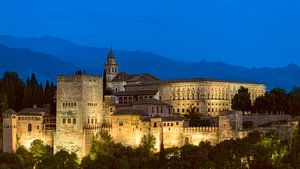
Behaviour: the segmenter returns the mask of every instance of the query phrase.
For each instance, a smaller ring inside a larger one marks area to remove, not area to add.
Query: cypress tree
[[[50,111],[52,115],[55,115],[56,113],[56,102],[55,98],[56,94],[56,88],[54,84],[53,85],[53,81],[50,86]]]
[[[107,93],[107,89],[106,87],[107,81],[106,72],[104,68],[103,77],[103,99],[104,101],[104,97]]]

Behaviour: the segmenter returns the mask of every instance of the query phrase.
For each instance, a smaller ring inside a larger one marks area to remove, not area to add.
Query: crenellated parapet
[[[57,81],[60,82],[76,82],[76,81],[84,79],[84,80],[89,81],[97,81],[102,80],[102,76],[91,75],[81,74],[77,74],[75,75],[61,75],[57,76]]]
[[[218,131],[218,127],[212,126],[206,126],[202,127],[187,127],[183,128],[183,132],[216,132]]]

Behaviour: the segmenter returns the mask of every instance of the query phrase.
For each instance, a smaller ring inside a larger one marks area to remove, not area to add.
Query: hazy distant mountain
[[[290,89],[294,86],[300,86],[300,69],[297,65],[293,64],[280,68],[257,68],[249,69],[244,67],[231,65],[221,62],[213,62],[211,63],[203,61],[197,63],[178,61],[167,58],[153,53],[138,51],[114,51],[120,67],[119,70],[131,73],[150,73],[158,77],[165,79],[177,78],[202,77],[223,79],[232,80],[257,82],[266,84],[269,88],[278,87],[282,87],[286,89]],[[48,36],[44,36],[40,38],[20,38],[9,36],[0,36],[0,44],[4,44],[11,47],[18,48],[26,48],[51,55],[64,60],[68,62],[81,68],[87,70],[88,73],[97,74],[103,74],[103,65],[109,50],[106,48],[98,48],[85,46],[61,39]],[[51,79],[55,73],[70,73],[64,70],[60,70],[51,73]],[[36,71],[43,71],[43,67],[40,69],[36,69]]]
[[[39,81],[44,82],[47,80],[55,81],[56,75],[64,73],[68,73],[68,74],[72,73],[78,69],[73,65],[58,58],[42,53],[32,51],[28,49],[24,49],[12,48],[2,45],[0,45],[0,74],[6,71],[12,71],[16,72],[24,79],[29,76],[34,72],[36,73]]]

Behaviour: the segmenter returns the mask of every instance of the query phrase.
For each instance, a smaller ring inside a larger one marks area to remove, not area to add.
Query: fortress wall
[[[247,115],[243,116],[243,122],[248,121],[252,121],[254,126],[256,127],[260,125],[268,123],[274,121],[288,120],[292,117],[288,115],[262,115],[256,114],[258,115]]]
[[[199,145],[200,142],[204,142],[208,141],[209,142],[213,145],[217,144],[219,142],[218,133],[218,127],[189,127],[187,128],[183,128],[183,138],[184,144],[188,144]]]

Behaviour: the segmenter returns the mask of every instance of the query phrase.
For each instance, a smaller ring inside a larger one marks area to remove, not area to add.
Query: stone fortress
[[[201,78],[189,79],[161,80],[149,74],[128,74],[124,72],[118,73],[118,63],[111,49],[104,66],[106,80],[107,82],[106,87],[110,89],[113,94],[104,96],[103,77],[83,74],[79,74],[57,77],[57,93],[56,100],[57,108],[56,117],[51,116],[47,107],[43,108],[28,108],[18,112],[11,110],[7,110],[3,116],[3,151],[7,152],[11,152],[16,150],[18,146],[23,145],[28,148],[31,142],[36,139],[40,139],[54,148],[54,152],[64,149],[75,153],[80,157],[87,155],[92,145],[93,136],[101,130],[107,130],[113,138],[115,142],[134,147],[139,146],[143,136],[150,134],[156,138],[155,149],[159,151],[162,140],[165,148],[178,147],[188,144],[198,144],[202,141],[208,141],[215,145],[224,140],[233,138],[244,137],[246,133],[242,127],[243,116],[241,112],[235,112],[231,110],[231,100],[241,86],[248,88],[253,102],[259,96],[264,95],[266,88],[263,84],[245,83]],[[189,121],[183,116],[190,107],[195,107],[198,112],[203,116],[216,118],[217,122],[214,126],[198,127],[189,127]]]

